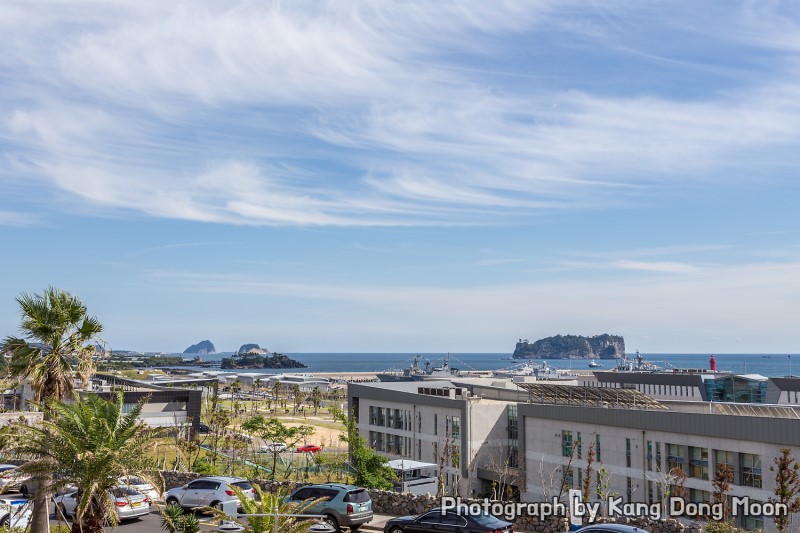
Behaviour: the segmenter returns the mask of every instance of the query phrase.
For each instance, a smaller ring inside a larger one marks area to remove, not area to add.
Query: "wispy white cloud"
[[[582,38],[602,49],[619,49],[614,37],[628,25],[653,26],[652,14],[628,1],[601,8],[545,1],[532,3],[510,1],[488,4],[476,1],[428,3],[242,2],[234,4],[133,2],[7,2],[0,9],[0,30],[7,44],[1,62],[0,95],[6,103],[0,137],[15,171],[58,196],[80,199],[78,210],[109,215],[121,210],[150,216],[242,225],[400,226],[486,224],[552,210],[612,208],[652,197],[653,191],[763,179],[764,153],[775,167],[797,167],[800,136],[800,71],[782,66],[727,91],[710,91],[691,99],[630,91],[593,91],[570,76],[554,86],[545,73],[525,84],[499,82],[494,69],[517,45],[546,32],[567,43]],[[750,30],[737,37],[744,46],[793,51],[797,29],[780,10],[746,9],[727,14],[724,23]],[[541,63],[511,63],[524,74]],[[697,36],[705,28],[682,27]],[[674,27],[682,23],[677,16],[667,21]],[[731,39],[719,30],[713,39]],[[777,27],[781,37],[766,38]]]
[[[698,267],[684,263],[672,261],[651,262],[643,261],[620,260],[613,263],[613,266],[621,269],[638,270],[663,273],[685,274],[697,271]]]
[[[10,211],[0,210],[0,226],[30,226],[40,223],[40,218],[34,214],[28,213]]]
[[[186,243],[175,243],[138,249],[125,254],[125,257],[131,257],[149,254],[156,252],[176,250],[188,248],[217,246],[233,244],[232,242],[188,242]]]

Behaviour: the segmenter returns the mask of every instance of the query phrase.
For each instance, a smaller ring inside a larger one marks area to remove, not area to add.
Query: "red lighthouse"
[[[717,370],[715,356],[714,358],[714,354],[712,354],[709,361],[709,367],[711,371],[715,371]]]

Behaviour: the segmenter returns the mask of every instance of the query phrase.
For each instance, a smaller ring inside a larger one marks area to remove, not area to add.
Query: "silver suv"
[[[298,503],[308,500],[322,500],[312,506],[304,510],[302,514],[314,514],[325,515],[325,521],[337,531],[343,526],[349,527],[352,533],[373,519],[372,500],[366,489],[356,486],[343,484],[331,483],[309,485],[298,488],[286,499],[290,502]]]
[[[166,504],[179,505],[185,509],[190,509],[198,507],[212,507],[219,508],[222,502],[238,499],[232,487],[239,487],[249,499],[254,499],[255,492],[251,483],[243,478],[223,476],[212,476],[199,478],[180,487],[173,488],[166,492],[165,497]]]

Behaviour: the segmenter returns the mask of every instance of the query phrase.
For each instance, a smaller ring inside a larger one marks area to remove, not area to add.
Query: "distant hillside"
[[[222,358],[221,365],[221,369],[242,369],[273,368],[285,369],[294,368],[308,368],[303,364],[290,358],[284,354],[274,353],[270,356],[266,356],[251,352],[249,353],[234,355],[228,358]]]
[[[216,349],[212,342],[208,340],[204,340],[185,349],[183,353],[186,354],[209,354],[216,353]]]
[[[256,343],[249,343],[242,345],[239,349],[237,353],[240,354],[244,354],[250,352],[261,354],[270,354],[269,350],[263,349]]]
[[[622,358],[625,354],[624,337],[615,335],[603,334],[591,337],[571,335],[558,335],[538,340],[533,343],[521,339],[516,345],[513,358],[564,359],[588,359],[592,358],[607,359]]]

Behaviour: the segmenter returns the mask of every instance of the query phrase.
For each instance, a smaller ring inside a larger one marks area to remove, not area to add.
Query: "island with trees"
[[[558,335],[541,339],[531,343],[526,339],[519,339],[512,357],[517,358],[558,359],[613,359],[625,357],[625,345],[623,336],[604,334],[589,337],[574,335]]]
[[[308,368],[304,364],[291,358],[286,355],[278,353],[274,353],[270,355],[264,355],[257,353],[251,351],[243,354],[235,354],[230,357],[222,358],[220,369],[245,369],[268,368],[284,369],[299,368]]]

